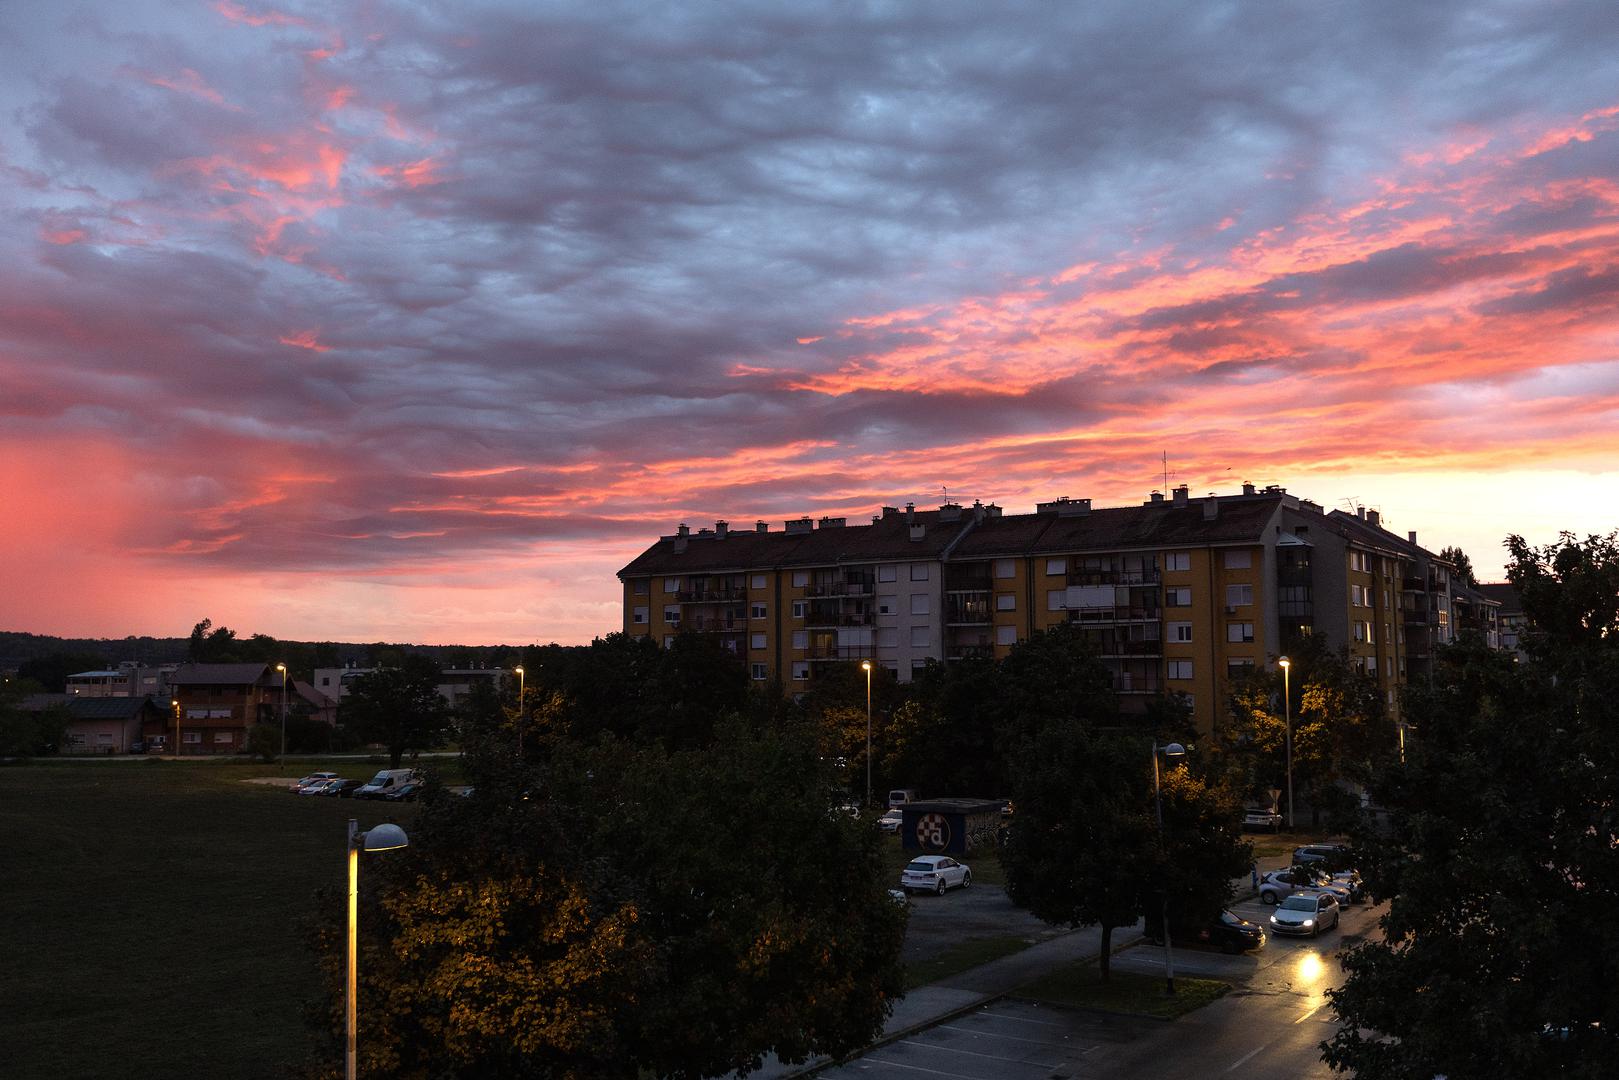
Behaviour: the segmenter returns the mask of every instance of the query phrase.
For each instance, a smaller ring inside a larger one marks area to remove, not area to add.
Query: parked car
[[[1313,877],[1319,888],[1344,891],[1345,895],[1339,897],[1340,902],[1360,903],[1364,897],[1364,888],[1362,880],[1358,872],[1353,870],[1329,871],[1322,862],[1296,864],[1291,870]]]
[[[338,773],[327,771],[313,773],[303,777],[296,782],[291,789],[296,793],[303,793],[304,788],[318,783],[322,784],[340,778]]]
[[[1245,812],[1243,823],[1245,828],[1269,830],[1273,832],[1278,831],[1282,822],[1282,815],[1273,809],[1261,808],[1248,808]]]
[[[1270,918],[1272,931],[1279,934],[1315,936],[1324,929],[1338,927],[1340,906],[1334,896],[1325,892],[1299,892],[1284,899]]]
[[[1299,891],[1306,890],[1332,892],[1340,902],[1348,902],[1351,892],[1348,887],[1330,883],[1328,879],[1323,879],[1312,867],[1297,866],[1286,869],[1268,872],[1260,878],[1259,897],[1264,904],[1275,904]]]
[[[1262,947],[1267,940],[1262,927],[1224,909],[1213,919],[1189,921],[1171,918],[1171,927],[1174,944],[1195,942],[1220,948],[1225,953],[1234,954]],[[1146,935],[1153,944],[1163,944],[1163,920],[1160,912],[1150,911],[1145,916]]]
[[[919,800],[920,796],[918,789],[893,789],[888,792],[887,805],[891,810]]]
[[[418,781],[412,781],[375,797],[385,801],[399,802],[404,801],[413,801],[418,798],[425,788],[424,784]]]
[[[349,798],[354,797],[355,793],[364,786],[364,781],[355,779],[339,778],[327,781],[323,784],[313,785],[303,794],[327,797]]]
[[[879,827],[886,833],[897,833],[903,822],[903,813],[898,809],[890,809],[880,816],[878,820]]]
[[[1325,843],[1300,846],[1295,849],[1293,855],[1293,864],[1322,863],[1327,869],[1335,871],[1351,869],[1354,863],[1353,851],[1348,845],[1339,843]]]
[[[901,874],[900,888],[909,894],[918,891],[932,891],[942,896],[951,887],[968,887],[971,882],[971,872],[969,867],[948,856],[922,856],[909,863]]]

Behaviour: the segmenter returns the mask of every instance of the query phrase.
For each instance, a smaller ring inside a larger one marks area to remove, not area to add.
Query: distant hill
[[[472,646],[284,641],[255,635],[235,641],[240,660],[290,663],[302,677],[313,667],[339,667],[349,663],[367,667],[390,654],[424,654],[434,657],[443,667],[505,667],[519,662],[522,646]],[[69,638],[0,630],[0,671],[14,671],[24,663],[60,654],[100,658],[109,667],[125,660],[154,665],[187,661],[190,637]]]

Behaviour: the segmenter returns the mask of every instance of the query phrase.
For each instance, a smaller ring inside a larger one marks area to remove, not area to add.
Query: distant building
[[[453,708],[470,693],[474,685],[484,683],[497,685],[504,679],[513,677],[509,668],[456,668],[441,670],[438,691]],[[340,706],[343,698],[347,696],[355,680],[380,669],[375,667],[346,666],[342,668],[320,668],[313,671],[312,689],[333,699]]]
[[[69,695],[79,697],[122,697],[151,696],[159,700],[169,693],[168,681],[179,665],[173,664],[150,666],[133,661],[124,661],[115,669],[81,672],[67,676],[65,689]]]
[[[789,519],[778,533],[761,520],[752,529],[732,530],[725,520],[695,532],[682,524],[622,569],[624,631],[668,644],[682,631],[709,634],[743,660],[755,681],[777,677],[791,690],[805,690],[830,663],[870,659],[906,682],[927,663],[1004,656],[1018,641],[1057,623],[1073,624],[1094,643],[1127,710],[1167,693],[1185,697],[1205,732],[1219,724],[1232,679],[1256,667],[1270,666],[1312,631],[1348,652],[1355,667],[1376,679],[1393,719],[1398,719],[1398,686],[1429,674],[1434,649],[1455,636],[1450,566],[1406,536],[1388,531],[1375,510],[1331,511],[1276,487],[1245,485],[1239,495],[1193,497],[1184,485],[1134,506],[1097,508],[1087,499],[1056,498],[1030,514],[1008,515],[994,505],[944,503],[936,510],[886,507],[867,524],[849,525],[843,517]]]
[[[1477,590],[1498,604],[1499,647],[1523,656],[1521,640],[1528,625],[1528,619],[1523,610],[1522,603],[1514,587],[1509,583],[1481,583]]]
[[[178,752],[184,756],[239,753],[245,748],[248,731],[254,724],[279,722],[282,696],[281,673],[269,664],[188,664],[178,667],[171,680],[171,711],[158,723],[148,723],[144,729],[149,747],[173,753],[173,734],[177,725],[180,732]]]
[[[25,699],[22,706],[25,710],[40,711],[52,707],[61,708],[69,718],[60,751],[71,754],[129,754],[141,740],[146,725],[160,723],[166,711],[148,697],[110,696],[77,696],[69,694],[42,694]]]

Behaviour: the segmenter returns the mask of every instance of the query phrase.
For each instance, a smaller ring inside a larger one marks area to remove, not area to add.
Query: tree
[[[1346,983],[1329,996],[1344,1025],[1323,1048],[1327,1063],[1367,1079],[1445,1074],[1453,1080],[1505,1076],[1619,1076],[1619,928],[1610,915],[1619,901],[1619,748],[1613,736],[1619,725],[1619,547],[1614,536],[1579,541],[1565,534],[1559,543],[1538,549],[1511,537],[1512,579],[1534,631],[1527,663],[1468,639],[1441,651],[1433,686],[1409,689],[1405,713],[1416,729],[1403,764],[1389,762],[1373,776],[1372,795],[1392,815],[1381,830],[1365,822],[1355,836],[1370,893],[1391,898],[1381,941],[1363,943],[1345,957]]]
[[[39,684],[28,678],[0,679],[0,756],[26,757],[55,751],[62,745],[71,716],[64,705],[53,705],[42,708],[24,708],[23,703],[28,696],[44,691]]]
[[[448,704],[438,690],[440,675],[438,665],[426,656],[410,655],[397,667],[384,667],[357,677],[339,708],[341,722],[363,740],[382,743],[388,747],[391,767],[398,768],[405,751],[426,749],[441,744],[449,714]]]
[[[54,652],[48,655],[25,661],[17,667],[17,678],[32,680],[38,684],[42,692],[63,693],[66,688],[66,678],[70,675],[93,670],[106,670],[107,662],[104,656],[92,653],[74,652]]]
[[[1438,553],[1439,559],[1450,564],[1454,567],[1453,579],[1461,582],[1469,587],[1476,587],[1477,583],[1474,570],[1470,559],[1459,546],[1447,546]]]
[[[362,1072],[400,1077],[701,1077],[757,1068],[768,1051],[788,1061],[852,1051],[875,1037],[902,987],[899,959],[906,910],[890,900],[880,833],[869,824],[830,810],[839,793],[807,728],[755,731],[733,719],[721,723],[710,746],[667,752],[656,739],[637,744],[607,737],[590,746],[560,741],[546,764],[523,765],[506,753],[473,754],[468,764],[475,791],[470,798],[431,797],[413,825],[411,848],[368,865],[362,945],[368,992],[377,1005],[364,1011]],[[341,924],[334,920],[319,935],[332,994],[315,1019],[333,1050],[341,1026]]]

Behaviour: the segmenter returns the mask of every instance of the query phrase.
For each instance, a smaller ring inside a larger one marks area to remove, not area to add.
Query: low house
[[[70,694],[43,694],[30,697],[23,702],[23,709],[40,712],[48,708],[60,709],[67,719],[60,751],[70,754],[129,754],[143,738],[143,732],[148,726],[161,723],[166,711],[147,697],[83,697]]]
[[[268,663],[241,664],[185,664],[176,671],[170,682],[172,698],[167,715],[144,726],[150,747],[174,752],[173,732],[179,728],[178,752],[184,756],[238,753],[244,751],[248,732],[254,724],[279,722],[283,690],[280,673]]]

